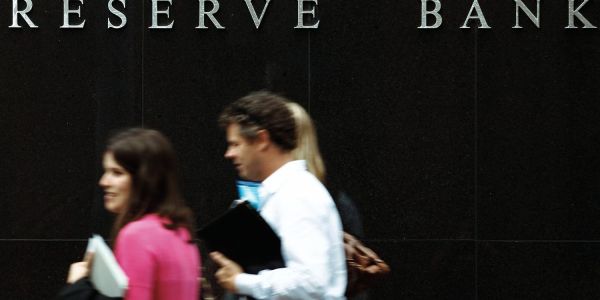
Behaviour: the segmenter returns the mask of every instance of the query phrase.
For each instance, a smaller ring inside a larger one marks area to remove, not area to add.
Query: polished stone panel
[[[0,244],[0,265],[6,275],[0,283],[0,298],[5,299],[53,299],[65,284],[70,264],[82,260],[87,241],[8,241],[2,240]]]
[[[344,190],[356,203],[363,216],[366,236],[376,238],[396,239],[405,238],[471,238],[474,233],[474,154],[474,62],[475,54],[474,33],[446,27],[442,30],[419,30],[419,4],[400,1],[386,1],[371,5],[343,2],[324,2],[321,7],[323,22],[318,31],[311,34],[311,87],[310,110],[316,121],[323,154],[329,170],[330,182],[338,189]],[[456,22],[455,13],[465,9],[461,3],[444,3],[448,22]]]
[[[598,259],[600,244],[596,242],[549,242],[480,242],[478,253],[478,299],[484,300],[501,299],[527,300],[596,299],[600,298],[600,289],[598,285],[600,278],[600,263]]]
[[[91,231],[98,231],[106,225],[96,226],[105,217],[100,196],[96,187],[100,172],[101,151],[108,132],[114,129],[138,124],[141,116],[139,97],[141,93],[140,80],[141,27],[136,26],[136,4],[130,3],[126,10],[131,25],[120,31],[106,30],[107,3],[94,2],[85,4],[81,9],[85,27],[81,29],[62,29],[62,2],[51,3],[36,1],[29,15],[38,28],[16,28],[0,27],[0,38],[7,46],[0,49],[3,70],[0,74],[3,108],[0,113],[0,120],[3,129],[0,172],[4,188],[0,190],[0,197],[5,205],[1,215],[6,225],[0,231],[0,238],[60,238],[87,237]],[[1,7],[2,20],[11,20],[10,11]]]
[[[545,239],[584,240],[600,238],[600,207],[598,203],[600,172],[600,106],[597,100],[600,89],[596,79],[600,76],[600,55],[596,49],[600,41],[600,36],[595,31],[563,28],[567,25],[566,3],[543,3],[541,29],[535,28],[528,19],[522,20],[523,30],[511,29],[514,15],[507,12],[514,9],[510,3],[495,2],[486,3],[489,21],[496,20],[492,30],[479,30],[478,35],[477,83],[478,89],[477,105],[478,137],[478,236],[482,239]],[[586,16],[595,10],[591,4],[585,11]]]
[[[389,264],[392,271],[391,276],[383,280],[369,291],[369,299],[433,299],[462,300],[475,299],[475,274],[474,243],[470,241],[368,241],[364,243],[379,254],[381,258]]]

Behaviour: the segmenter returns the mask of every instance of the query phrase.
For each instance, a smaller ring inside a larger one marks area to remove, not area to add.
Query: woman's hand
[[[87,277],[90,271],[93,254],[91,253],[87,253],[84,259],[84,261],[78,262],[71,264],[68,275],[67,279],[67,283],[70,284],[74,283],[82,278]]]

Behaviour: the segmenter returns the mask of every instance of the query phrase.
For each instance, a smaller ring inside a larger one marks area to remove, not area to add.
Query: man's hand
[[[235,285],[235,277],[239,274],[243,273],[242,268],[235,262],[229,259],[225,256],[219,252],[211,252],[210,256],[215,263],[220,267],[215,274],[215,276],[219,284],[226,290],[233,293],[237,293],[237,289]]]
[[[83,261],[71,264],[67,280],[67,283],[71,284],[74,283],[80,279],[89,275],[89,273],[91,266],[91,262],[93,257],[93,253],[87,253]]]

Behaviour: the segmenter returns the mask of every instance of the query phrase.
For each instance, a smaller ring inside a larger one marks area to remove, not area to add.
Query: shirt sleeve
[[[265,270],[256,275],[242,273],[236,277],[235,283],[239,293],[259,299],[327,299],[325,289],[331,282],[331,277],[341,274],[332,274],[333,270],[330,265],[330,257],[335,250],[332,241],[328,238],[330,229],[323,220],[323,207],[312,205],[303,199],[291,199],[287,198],[284,206],[279,207],[277,211],[278,232],[281,238],[283,254],[287,267],[273,270]]]
[[[137,231],[124,228],[119,234],[117,239],[115,253],[116,258],[124,272],[128,278],[128,287],[124,299],[127,300],[141,300],[152,299],[153,293],[153,286],[156,270],[156,261],[151,249],[151,245],[148,240],[150,235]]]

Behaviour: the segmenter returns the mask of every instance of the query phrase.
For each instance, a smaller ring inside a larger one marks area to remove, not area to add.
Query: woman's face
[[[105,152],[103,159],[103,166],[104,172],[99,182],[100,185],[104,191],[104,206],[109,211],[117,214],[123,211],[131,194],[132,178],[130,173],[117,163],[112,152]]]

